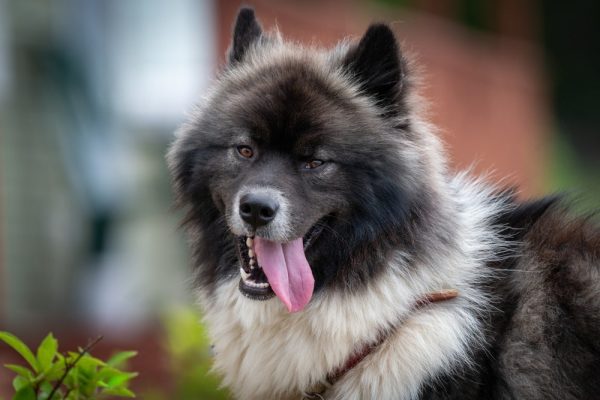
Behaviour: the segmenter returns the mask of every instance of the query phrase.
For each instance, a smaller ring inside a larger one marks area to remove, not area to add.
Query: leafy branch
[[[84,355],[90,351],[103,337],[100,334],[95,340],[91,342],[84,348],[80,350],[78,355],[76,359],[75,359],[71,365],[65,358],[65,370],[61,377],[55,384],[47,399],[50,400],[52,399],[54,395],[63,383],[69,372],[74,368]]]
[[[68,400],[79,399],[83,400],[100,399],[111,396],[126,397],[136,397],[128,388],[129,381],[138,374],[120,370],[128,360],[138,353],[131,351],[117,353],[107,361],[103,361],[90,355],[90,351],[102,339],[101,335],[85,347],[73,352],[62,354],[58,352],[58,341],[53,337],[52,333],[48,334],[40,344],[35,354],[21,340],[11,333],[0,331],[0,339],[17,352],[28,365],[8,364],[4,366],[16,374],[13,380],[13,386],[15,393],[12,400]]]

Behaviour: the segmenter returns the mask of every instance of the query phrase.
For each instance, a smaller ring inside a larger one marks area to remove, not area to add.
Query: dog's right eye
[[[238,153],[243,157],[248,159],[253,157],[254,153],[251,147],[243,145],[239,146],[237,148]]]
[[[305,169],[314,169],[320,167],[322,164],[323,166],[324,161],[316,159],[305,162],[305,163],[303,167]]]

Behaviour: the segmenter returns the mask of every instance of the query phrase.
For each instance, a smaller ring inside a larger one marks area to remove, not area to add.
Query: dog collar
[[[365,358],[376,350],[396,329],[392,328],[381,332],[376,340],[361,347],[351,354],[351,356],[339,367],[328,373],[326,377],[326,383],[321,385],[315,390],[304,394],[304,399],[323,399],[323,393],[331,386],[337,382]],[[454,289],[445,289],[435,292],[430,292],[417,299],[413,307],[414,310],[418,310],[430,304],[454,299],[459,295],[458,290]]]

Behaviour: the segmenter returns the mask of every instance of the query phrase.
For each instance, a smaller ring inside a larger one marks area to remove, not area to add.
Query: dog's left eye
[[[253,149],[251,147],[243,145],[241,145],[237,147],[237,149],[238,153],[243,157],[248,159],[253,157],[254,153]]]
[[[311,160],[306,162],[304,165],[304,169],[314,169],[319,167],[324,164],[324,161],[314,159],[316,160]]]

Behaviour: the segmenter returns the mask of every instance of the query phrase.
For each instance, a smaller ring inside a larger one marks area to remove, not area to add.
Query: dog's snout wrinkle
[[[265,193],[249,193],[244,195],[240,198],[239,211],[241,218],[246,222],[255,228],[266,225],[274,219],[279,209],[279,202]]]

